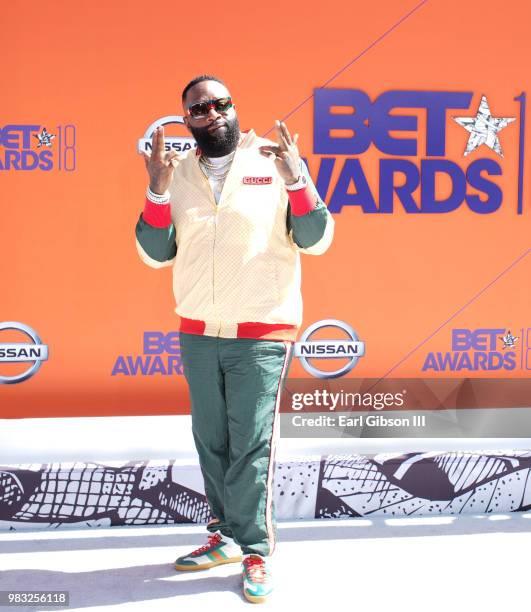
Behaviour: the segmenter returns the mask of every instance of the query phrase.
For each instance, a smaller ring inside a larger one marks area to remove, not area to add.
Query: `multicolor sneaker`
[[[186,555],[179,557],[175,563],[176,570],[198,570],[210,568],[218,565],[227,563],[238,562],[242,560],[241,548],[230,538],[219,533],[208,535],[208,543]]]
[[[247,600],[253,603],[264,603],[273,590],[272,577],[265,558],[259,555],[253,554],[244,554],[242,562],[243,592]]]

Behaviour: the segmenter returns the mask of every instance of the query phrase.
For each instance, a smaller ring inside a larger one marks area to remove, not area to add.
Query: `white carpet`
[[[252,609],[253,604],[259,608],[300,612],[305,609],[327,612],[338,610],[377,612],[446,612],[450,611],[491,612],[529,608],[529,551],[531,547],[531,513],[504,515],[391,519],[355,519],[278,523],[279,542],[272,559],[276,586],[270,602],[260,605],[248,603],[241,593],[239,563],[193,573],[177,572],[173,567],[174,558],[205,542],[204,527],[195,525],[152,527],[131,527],[0,534],[0,589],[66,590],[70,592],[70,610],[192,611]],[[62,608],[20,606],[17,610],[58,610]]]

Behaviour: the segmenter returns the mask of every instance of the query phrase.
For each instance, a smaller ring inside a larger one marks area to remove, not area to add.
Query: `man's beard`
[[[239,142],[240,134],[240,128],[238,118],[236,115],[233,120],[226,120],[226,127],[221,127],[212,132],[208,132],[208,126],[202,127],[190,127],[191,132],[204,155],[208,157],[220,157],[228,154],[235,150]]]

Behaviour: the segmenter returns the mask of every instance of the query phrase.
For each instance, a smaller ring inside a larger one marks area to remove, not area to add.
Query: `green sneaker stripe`
[[[207,552],[207,556],[213,561],[217,561],[221,558],[227,558],[227,556],[223,551],[218,548],[216,548],[211,551]]]

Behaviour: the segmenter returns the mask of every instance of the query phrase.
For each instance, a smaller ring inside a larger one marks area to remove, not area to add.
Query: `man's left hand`
[[[297,146],[298,134],[294,134],[293,140],[285,124],[277,119],[276,126],[278,141],[278,145],[267,145],[259,147],[261,154],[274,160],[277,169],[286,184],[292,184],[297,181],[301,173],[300,158]]]

